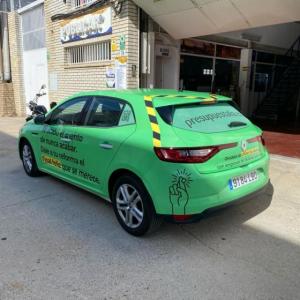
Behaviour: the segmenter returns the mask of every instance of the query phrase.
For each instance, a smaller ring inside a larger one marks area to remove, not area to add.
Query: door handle
[[[71,139],[65,138],[61,138],[60,140],[64,142],[71,142]]]
[[[108,143],[103,143],[99,145],[101,148],[106,149],[112,149],[113,147],[114,146]]]

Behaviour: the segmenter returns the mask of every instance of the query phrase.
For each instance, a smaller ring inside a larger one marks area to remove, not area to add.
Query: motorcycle
[[[35,95],[34,99],[29,102],[28,106],[31,112],[31,115],[27,116],[26,121],[26,122],[32,120],[35,116],[48,113],[47,112],[47,110],[45,106],[43,105],[38,105],[38,99],[43,96],[46,95],[45,89],[46,87],[47,86],[43,84],[41,87],[39,92]]]

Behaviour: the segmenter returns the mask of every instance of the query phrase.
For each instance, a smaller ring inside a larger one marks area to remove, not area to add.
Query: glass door
[[[219,94],[230,97],[237,102],[239,102],[239,82],[240,62],[238,61],[232,60],[216,59],[215,70],[215,79],[214,83],[215,91]]]
[[[181,61],[180,59],[181,64],[180,69],[180,87],[185,90],[208,92],[212,91],[211,90],[212,81],[213,75],[213,58],[202,57],[189,55],[181,55]]]

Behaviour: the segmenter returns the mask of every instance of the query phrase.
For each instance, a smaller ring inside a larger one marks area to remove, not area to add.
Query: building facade
[[[80,10],[80,1],[72,1],[65,4],[58,0],[45,2],[46,36],[46,41],[48,52],[49,95],[50,101],[58,101],[71,94],[79,91],[86,90],[113,88],[137,88],[139,84],[139,37],[138,8],[130,1],[125,1],[116,6],[100,6],[69,17],[61,16],[54,18],[56,14],[66,14]]]
[[[33,99],[44,84],[46,93],[39,99],[39,103],[49,108],[49,103],[53,101],[59,101],[79,91],[115,88],[137,88],[139,84],[139,15],[137,6],[130,1],[92,1],[88,0],[74,1],[67,1],[55,0],[47,1],[37,0],[9,13],[9,21],[10,53],[12,60],[12,80],[14,87],[14,102],[16,115],[23,115],[29,112],[26,104]]]
[[[2,88],[3,92],[13,90],[13,95],[0,103],[0,111],[10,111],[16,115],[25,115],[28,110],[25,105],[33,98],[43,84],[47,93],[38,102],[48,107],[51,101],[59,101],[77,92],[84,90],[123,88],[168,88],[215,92],[231,97],[241,106],[242,112],[249,116],[253,114],[272,90],[282,79],[291,61],[287,54],[288,49],[300,34],[300,23],[296,22],[204,36],[192,36],[195,29],[194,22],[190,28],[184,24],[186,38],[175,39],[169,34],[151,17],[135,4],[140,1],[124,0],[14,0],[15,7],[8,15],[11,67],[11,80],[13,87]],[[178,23],[170,20],[173,27],[179,32]],[[159,2],[152,7],[165,3]]]
[[[175,40],[151,18],[148,17],[148,31],[146,35],[141,26],[141,80],[142,86],[150,87],[183,89],[187,90],[212,92],[229,96],[238,103],[243,113],[250,117],[278,119],[278,114],[284,112],[286,119],[297,121],[300,115],[300,65],[299,61],[300,55],[300,22],[294,22],[215,35],[187,38]],[[146,47],[142,44],[147,42],[150,46]],[[147,20],[147,14],[143,14]],[[147,49],[151,50],[149,55]]]

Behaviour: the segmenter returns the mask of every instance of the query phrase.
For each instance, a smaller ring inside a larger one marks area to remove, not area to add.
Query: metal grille
[[[21,15],[22,17],[22,25],[23,43],[23,47],[24,51],[32,50],[46,47],[45,46],[45,34],[44,11],[44,7],[45,6],[41,5],[31,10],[26,12]]]
[[[95,2],[95,0],[71,0],[71,7],[75,9],[83,7],[92,3],[93,2]]]
[[[111,59],[111,41],[109,40],[110,41],[105,41],[96,43],[77,46],[65,48],[65,58],[66,64],[73,65],[75,64],[88,63],[103,61],[107,61]]]

